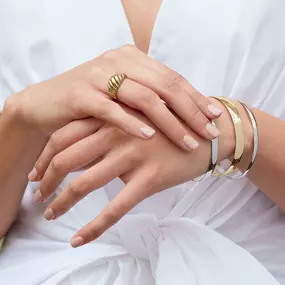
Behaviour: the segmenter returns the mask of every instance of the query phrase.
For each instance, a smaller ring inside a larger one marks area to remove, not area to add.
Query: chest
[[[128,20],[133,37],[135,43],[137,47],[146,53],[148,52],[149,47],[151,39],[152,33],[158,13],[162,3],[162,0],[139,0],[135,1],[129,0],[122,0],[122,2],[126,16]]]

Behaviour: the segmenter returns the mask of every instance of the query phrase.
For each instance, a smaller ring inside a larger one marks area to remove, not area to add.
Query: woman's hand
[[[94,59],[49,80],[32,86],[13,96],[10,100],[24,120],[45,134],[50,134],[74,120],[90,117],[96,118],[116,126],[130,134],[142,138],[149,138],[154,134],[154,130],[141,121],[125,112],[123,108],[108,96],[107,84],[110,77],[116,73],[126,73],[128,77],[121,86],[118,93],[118,97],[121,102],[144,113],[168,138],[185,150],[193,150],[199,145],[166,106],[163,101],[192,129],[203,138],[211,139],[219,134],[218,130],[211,125],[208,119],[217,118],[221,113],[220,109],[211,104],[209,100],[192,87],[182,76],[146,55],[133,46],[125,46],[116,50],[109,51]]]
[[[126,183],[125,187],[94,220],[78,232],[72,240],[72,245],[76,246],[93,241],[142,200],[162,190],[195,178],[206,171],[209,165],[210,145],[208,141],[200,139],[201,151],[186,154],[174,145],[160,132],[150,141],[143,141],[129,135],[112,125],[90,119],[73,122],[56,132],[38,160],[35,167],[39,175],[37,180],[41,179],[40,190],[36,191],[34,199],[38,203],[46,200],[52,195],[56,188],[66,176],[70,172],[81,169],[89,168],[76,179],[53,201],[44,214],[48,220],[58,218],[91,192],[103,186],[118,176]],[[129,114],[143,120],[141,115],[129,108],[123,107]],[[92,135],[92,130],[99,130]],[[75,139],[80,141],[74,144]],[[81,136],[86,138],[80,140]]]

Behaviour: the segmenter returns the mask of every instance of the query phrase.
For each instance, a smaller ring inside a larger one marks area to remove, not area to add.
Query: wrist
[[[19,101],[19,94],[13,94],[5,101],[2,112],[1,117],[1,121],[5,121],[4,122],[8,129],[22,130],[23,133],[25,133],[27,138],[29,137],[36,140],[36,141],[43,142],[47,141],[48,137],[41,132],[31,124],[24,119],[24,112],[20,102]]]

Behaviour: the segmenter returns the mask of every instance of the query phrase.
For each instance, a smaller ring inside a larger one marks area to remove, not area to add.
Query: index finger
[[[134,207],[140,202],[149,196],[149,193],[153,193],[156,192],[153,186],[152,190],[149,181],[145,176],[141,176],[136,179],[131,180],[119,194],[106,206],[96,218],[81,229],[74,235],[71,241],[71,246],[76,247],[81,246],[90,242],[96,239],[104,233],[108,229],[116,223],[126,214]]]

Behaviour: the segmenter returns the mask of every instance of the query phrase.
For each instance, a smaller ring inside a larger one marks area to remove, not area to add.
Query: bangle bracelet
[[[0,239],[0,252],[1,250],[2,249],[4,244],[5,236],[1,238]]]
[[[218,172],[213,171],[212,175],[216,177],[219,177],[226,176],[234,172],[236,168],[236,166],[241,160],[243,155],[244,149],[244,136],[243,127],[240,115],[237,109],[233,103],[227,99],[223,97],[212,97],[218,100],[222,103],[223,103],[230,115],[233,123],[235,134],[235,143],[236,141],[234,156],[229,167],[223,172],[219,171],[222,167],[218,165],[215,169],[215,171],[218,167]]]
[[[245,171],[246,172],[241,173],[241,174],[230,177],[232,179],[238,179],[242,178],[247,175],[247,174],[252,167],[255,161],[257,155],[259,143],[259,139],[258,130],[256,119],[253,112],[252,111],[244,102],[239,101],[239,103],[243,106],[247,113],[250,119],[253,131],[253,150],[250,163]]]
[[[198,182],[208,179],[212,174],[216,166],[218,159],[218,137],[214,138],[216,139],[211,140],[211,163],[209,167],[207,172],[204,174],[194,179],[193,180],[193,181]],[[215,124],[213,120],[212,123],[215,127]]]

